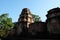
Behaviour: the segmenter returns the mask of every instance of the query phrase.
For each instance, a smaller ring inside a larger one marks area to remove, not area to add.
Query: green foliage
[[[33,20],[37,22],[41,21],[39,16],[37,15],[32,14]]]
[[[12,22],[12,18],[8,18],[8,14],[7,13],[5,14],[0,15],[0,35],[1,37],[5,37],[7,35],[8,29],[9,31],[12,27],[13,29],[14,24]]]

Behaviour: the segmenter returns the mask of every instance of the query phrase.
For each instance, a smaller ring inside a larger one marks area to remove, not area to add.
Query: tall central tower
[[[29,27],[29,24],[34,22],[31,14],[29,9],[28,8],[24,8],[21,13],[18,20],[20,26],[18,27],[21,27],[24,33]]]

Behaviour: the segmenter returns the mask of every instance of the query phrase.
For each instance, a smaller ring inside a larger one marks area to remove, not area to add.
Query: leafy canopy
[[[12,18],[8,18],[8,13],[6,13],[1,15],[0,16],[0,35],[1,37],[5,37],[7,35],[8,29],[9,31],[12,27],[13,29],[14,24],[12,22]]]
[[[33,20],[37,22],[41,21],[39,15],[32,14]]]

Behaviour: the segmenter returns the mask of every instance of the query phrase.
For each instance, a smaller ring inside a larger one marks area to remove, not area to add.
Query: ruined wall
[[[47,32],[47,30],[46,23],[42,22],[35,22],[29,25],[30,27],[29,28],[29,32],[31,33],[33,33],[36,32],[34,33],[39,32]]]

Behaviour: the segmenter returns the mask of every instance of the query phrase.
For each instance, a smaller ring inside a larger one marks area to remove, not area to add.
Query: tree
[[[37,22],[41,21],[39,16],[37,15],[32,14],[33,19],[36,23]]]
[[[8,13],[6,13],[1,15],[0,16],[0,36],[2,37],[6,37],[7,35],[8,29],[9,31],[12,27],[13,29],[14,24],[12,22],[12,18],[8,18]]]

